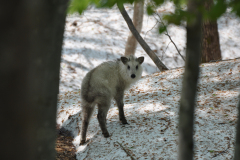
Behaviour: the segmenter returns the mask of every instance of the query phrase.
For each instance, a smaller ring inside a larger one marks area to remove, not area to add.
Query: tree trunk
[[[145,51],[153,61],[160,71],[168,70],[168,69],[160,60],[157,56],[151,49],[148,45],[143,39],[134,26],[131,19],[130,18],[125,9],[123,5],[124,4],[118,3],[117,3],[119,10],[126,22],[130,30],[139,43]]]
[[[59,75],[61,51],[66,13],[67,5],[67,0],[20,0],[16,1],[0,1],[0,8],[1,33],[0,40],[0,75],[1,79],[0,88],[0,103],[1,139],[2,148],[1,153],[1,159],[31,160],[48,159],[55,159],[55,137],[57,97],[59,86]]]
[[[219,36],[217,22],[216,20],[213,21],[205,20],[202,25],[202,31],[203,35],[202,42],[202,55],[201,62],[204,63],[209,62],[215,60],[222,60],[220,47],[219,40]],[[210,9],[213,4],[213,0],[209,0],[204,2],[204,6],[206,10],[210,10]]]
[[[239,160],[240,158],[240,95],[239,93],[238,107],[237,105],[238,109],[238,118],[236,132],[236,138],[235,147],[235,151],[234,160]]]
[[[188,0],[188,11],[196,15],[196,21],[192,23],[187,22],[187,45],[186,54],[185,69],[182,88],[180,104],[179,119],[179,160],[193,160],[193,149],[194,145],[193,138],[194,116],[194,109],[197,85],[199,73],[199,68],[201,52],[201,21],[202,19],[200,14],[197,9],[199,5],[198,0]]]
[[[140,33],[142,29],[143,18],[144,10],[144,0],[139,0],[141,1],[135,1],[134,4],[134,10],[133,19],[133,23],[137,31]],[[138,42],[137,41],[132,33],[130,31],[128,39],[126,44],[125,53],[126,57],[128,55],[134,55],[137,47]]]

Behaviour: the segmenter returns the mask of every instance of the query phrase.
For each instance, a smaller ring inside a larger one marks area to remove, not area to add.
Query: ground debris
[[[56,156],[56,160],[76,160],[76,149],[74,145],[72,144],[73,138],[71,135],[71,132],[62,128],[60,129],[59,125],[58,127],[57,125],[57,137],[55,149],[57,153]]]

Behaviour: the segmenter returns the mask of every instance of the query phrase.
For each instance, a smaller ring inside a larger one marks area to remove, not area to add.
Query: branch
[[[136,39],[145,51],[153,61],[156,65],[160,71],[168,70],[168,69],[160,60],[156,55],[151,49],[148,45],[143,39],[134,26],[131,19],[130,18],[123,5],[124,4],[117,3],[119,4],[117,4],[120,11],[128,26],[130,30]]]
[[[132,160],[135,160],[135,158],[122,146],[122,144],[117,141],[116,143],[118,143],[122,149],[126,152],[127,155],[131,157]]]
[[[171,123],[171,121],[166,119],[167,118],[161,118],[158,120],[163,120],[167,122],[168,123],[166,127],[167,128],[162,129],[161,131],[162,133],[168,129]]]
[[[178,53],[182,58],[185,62],[185,59],[181,54],[179,50],[174,42],[171,37],[168,33],[164,34],[167,35],[172,43],[173,43]]]
[[[164,59],[163,56],[164,53],[166,56],[166,52],[168,48],[168,47],[171,42],[169,42],[165,50],[164,52],[163,50],[162,59]]]
[[[231,138],[229,138],[228,145],[226,149],[222,151],[218,151],[218,153],[211,157],[213,158],[217,157],[217,156],[227,152],[227,151],[230,147],[230,144]]]
[[[181,54],[178,48],[172,39],[167,30],[166,28],[166,32],[165,35],[169,37],[170,41],[172,42],[176,49],[178,53],[182,58],[185,62],[185,59]],[[153,16],[156,20],[159,24],[160,22],[163,26],[167,27],[166,26],[163,22],[160,16],[155,12],[156,16],[157,15],[161,21],[159,22],[158,19]]]
[[[149,30],[145,33],[144,39],[145,39],[148,32],[152,31],[159,22],[157,21],[155,25]]]

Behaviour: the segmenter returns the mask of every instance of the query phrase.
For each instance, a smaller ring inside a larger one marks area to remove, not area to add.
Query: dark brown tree
[[[184,73],[182,89],[180,102],[179,121],[179,155],[178,160],[193,160],[193,149],[194,145],[193,140],[194,115],[195,102],[196,96],[197,83],[199,74],[199,68],[201,52],[201,34],[202,36],[201,29],[201,23],[202,19],[200,14],[197,8],[200,5],[201,1],[197,0],[189,0],[187,5],[188,11],[196,16],[196,20],[193,23],[187,22],[187,45],[186,52],[185,71]]]
[[[217,21],[215,20],[209,21],[211,20],[205,20],[202,25],[202,31],[203,35],[202,42],[202,51],[201,62],[204,63],[216,60],[222,60],[220,47],[219,41],[219,37]],[[213,0],[205,0],[204,5],[204,6],[206,10],[210,10],[210,9],[213,4]]]
[[[14,1],[0,1],[0,20],[1,24],[0,49],[0,102],[1,140],[2,147],[1,152],[1,159],[28,160],[51,159],[55,159],[55,139],[56,115],[57,97],[59,85],[59,75],[61,51],[66,13],[67,4],[67,0],[18,0]]]

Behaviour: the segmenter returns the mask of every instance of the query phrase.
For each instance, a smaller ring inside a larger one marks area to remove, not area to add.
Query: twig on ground
[[[222,59],[217,59],[219,60],[212,60],[208,63],[215,62],[222,61]]]
[[[227,152],[227,151],[230,147],[230,144],[231,138],[229,138],[228,145],[228,146],[225,150],[221,151],[217,151],[219,152],[215,154],[212,158],[218,157],[217,156]]]
[[[132,160],[135,160],[135,158],[122,146],[122,144],[117,141],[116,143],[118,143],[122,149],[126,152],[127,155],[131,157]]]
[[[166,119],[167,118],[161,118],[158,120],[163,120],[167,122],[168,123],[166,127],[167,128],[165,128],[160,131],[162,132],[166,131],[169,127],[171,123],[171,121]]]
[[[222,60],[223,59],[216,60],[212,60],[209,62],[208,63],[220,62],[225,61],[233,60],[240,59],[240,57],[236,58],[230,59],[226,59]]]

